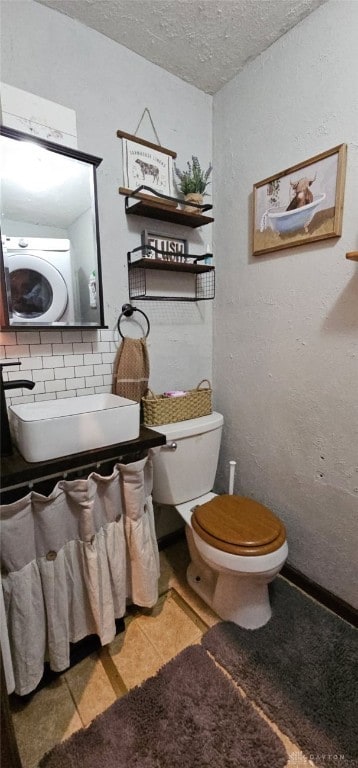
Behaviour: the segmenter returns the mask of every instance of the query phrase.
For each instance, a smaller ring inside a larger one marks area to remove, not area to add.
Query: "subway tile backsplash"
[[[0,332],[0,359],[11,361],[20,360],[21,365],[3,369],[3,377],[5,381],[26,378],[35,382],[35,387],[32,391],[19,389],[6,391],[6,399],[9,404],[48,400],[87,395],[103,392],[111,392],[113,367],[115,356],[119,343],[117,333],[109,330],[71,331],[22,331]]]

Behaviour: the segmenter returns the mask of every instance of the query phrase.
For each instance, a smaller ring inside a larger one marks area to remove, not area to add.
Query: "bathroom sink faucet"
[[[5,456],[10,456],[13,452],[11,438],[5,392],[7,390],[22,388],[32,390],[36,383],[29,380],[20,379],[11,381],[3,381],[3,368],[14,365],[21,365],[20,360],[15,362],[0,362],[0,388],[1,400],[0,404],[1,412],[1,454]]]

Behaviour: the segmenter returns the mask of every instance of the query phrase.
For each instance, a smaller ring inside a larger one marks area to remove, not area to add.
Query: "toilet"
[[[216,474],[224,416],[214,412],[209,415],[194,419],[159,426],[154,429],[166,436],[166,445],[153,451],[153,502],[174,506],[184,521],[191,562],[187,570],[187,579],[190,586],[222,619],[231,621],[246,629],[256,629],[267,623],[271,616],[268,585],[280,571],[288,555],[285,527],[278,517],[266,507],[251,499],[230,494],[218,495],[211,491]]]

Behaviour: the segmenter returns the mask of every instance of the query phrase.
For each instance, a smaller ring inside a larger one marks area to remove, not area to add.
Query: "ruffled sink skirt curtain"
[[[8,672],[7,680],[13,675],[15,692],[24,696],[36,687],[43,674],[44,661],[48,661],[52,670],[60,672],[69,666],[69,645],[90,634],[97,634],[103,646],[115,637],[115,619],[124,616],[127,600],[144,607],[153,607],[158,597],[159,559],[151,495],[152,487],[152,468],[150,458],[129,464],[116,464],[111,476],[105,477],[93,472],[87,479],[59,482],[48,498],[33,491],[21,500],[1,507],[1,560],[2,584],[12,667]]]

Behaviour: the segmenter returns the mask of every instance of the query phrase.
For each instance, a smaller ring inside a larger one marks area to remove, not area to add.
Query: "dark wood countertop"
[[[166,443],[165,435],[141,425],[139,437],[134,440],[120,443],[51,460],[33,463],[27,462],[14,447],[14,452],[11,456],[1,457],[1,488],[3,492],[10,487],[34,481],[39,478],[44,478],[76,470],[76,468],[93,465],[94,470],[97,463],[113,460],[120,460],[124,457],[131,457],[135,460],[136,455],[149,449]]]

